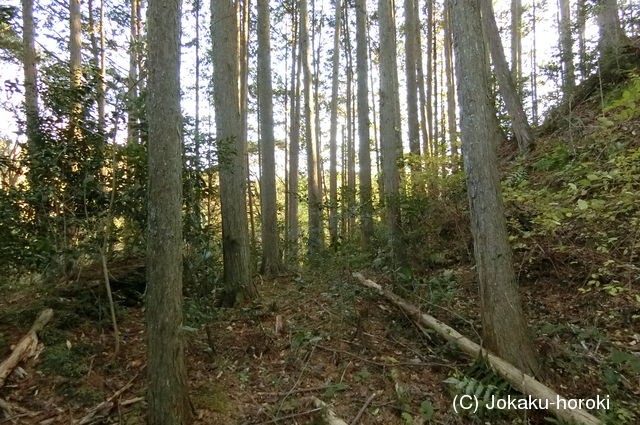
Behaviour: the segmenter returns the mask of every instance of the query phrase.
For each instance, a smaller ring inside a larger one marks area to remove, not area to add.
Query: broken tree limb
[[[106,419],[117,404],[124,405],[123,403],[118,403],[117,399],[132,386],[134,382],[142,371],[146,366],[146,363],[129,381],[106,400],[100,403],[89,411],[86,415],[77,422],[78,425],[90,425],[98,423]],[[144,400],[143,398],[136,398],[125,401],[129,404]]]
[[[329,425],[348,425],[344,420],[340,419],[330,407],[325,403],[321,400],[315,397],[311,397],[310,400],[313,405],[317,408],[321,409],[321,413],[325,422]]]
[[[13,350],[9,357],[0,364],[0,389],[4,384],[6,379],[23,359],[33,354],[38,344],[38,338],[37,333],[40,332],[53,316],[53,309],[45,309],[40,314],[27,333],[18,343]]]
[[[478,344],[468,339],[451,327],[431,316],[422,312],[416,307],[375,282],[366,278],[360,273],[352,273],[354,277],[364,286],[375,290],[393,304],[401,309],[420,323],[435,331],[446,340],[454,344],[472,358],[484,357],[490,366],[515,388],[524,394],[540,400],[547,400],[549,409],[560,418],[580,424],[587,425],[602,425],[601,421],[583,409],[572,409],[564,408],[567,404],[567,400],[531,376],[526,374],[511,364],[483,348]]]
[[[372,401],[377,395],[379,391],[374,391],[367,399],[352,421],[350,425],[357,425],[357,424],[367,408]]]

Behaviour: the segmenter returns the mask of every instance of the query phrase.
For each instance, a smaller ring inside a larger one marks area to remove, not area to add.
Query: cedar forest
[[[13,0],[0,6],[1,117],[0,144],[0,387],[0,424],[352,424],[640,424],[640,3],[630,0],[199,0]]]

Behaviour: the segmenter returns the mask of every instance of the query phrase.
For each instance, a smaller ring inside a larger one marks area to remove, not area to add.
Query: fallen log
[[[375,290],[395,305],[419,322],[435,331],[446,340],[454,344],[472,358],[484,357],[489,365],[517,390],[524,394],[536,399],[548,402],[549,410],[556,414],[559,418],[579,424],[590,425],[602,425],[601,421],[583,409],[575,409],[561,408],[567,405],[567,400],[531,376],[526,374],[508,362],[484,349],[478,344],[468,339],[451,327],[431,316],[422,312],[416,307],[375,282],[366,278],[360,273],[352,273],[354,277],[364,286]]]
[[[53,309],[45,309],[40,314],[33,324],[28,332],[18,343],[13,350],[9,357],[0,364],[0,389],[4,384],[6,379],[23,359],[33,354],[38,344],[38,338],[37,333],[40,332],[53,316]]]

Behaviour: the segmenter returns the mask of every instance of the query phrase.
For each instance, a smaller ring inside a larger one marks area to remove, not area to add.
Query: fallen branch
[[[321,413],[325,422],[329,425],[348,425],[345,421],[339,418],[331,408],[325,403],[319,399],[315,397],[310,398],[312,404],[317,408],[321,409]]]
[[[38,415],[38,413],[29,410],[13,404],[6,401],[0,398],[0,412],[4,412],[4,416],[3,420],[0,420],[0,424],[8,422],[16,423],[15,422],[16,419],[27,416],[34,417]]]
[[[351,420],[351,425],[357,425],[357,424],[367,408],[375,397],[377,396],[378,392],[374,391],[367,399],[352,421]]]
[[[108,417],[113,409],[116,405],[116,400],[126,391],[131,387],[141,372],[144,368],[144,365],[136,374],[133,378],[106,400],[100,403],[90,410],[77,424],[80,425],[89,425],[101,422]],[[135,403],[143,400],[142,396],[121,402],[120,405],[123,406]]]
[[[540,400],[547,400],[549,409],[562,419],[586,425],[602,425],[601,421],[583,409],[562,409],[559,400],[566,400],[554,391],[531,376],[526,374],[508,362],[482,348],[481,346],[465,337],[455,330],[432,316],[422,313],[419,309],[375,282],[366,278],[360,273],[353,273],[354,277],[364,286],[375,290],[392,303],[424,325],[434,330],[447,341],[452,343],[472,358],[483,356],[491,367],[515,388],[524,394]]]
[[[38,344],[38,338],[37,333],[40,332],[53,316],[53,309],[45,309],[40,314],[33,324],[28,332],[17,344],[8,358],[0,364],[0,389],[4,384],[6,379],[23,359],[31,356],[34,352]]]

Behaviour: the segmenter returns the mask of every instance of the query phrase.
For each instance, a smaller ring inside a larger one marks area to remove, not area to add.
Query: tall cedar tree
[[[478,37],[482,30],[480,12],[480,0],[449,0],[451,4],[459,104],[461,111],[461,132],[464,156],[464,165],[467,182],[476,265],[480,290],[484,342],[489,349],[527,373],[535,374],[539,369],[522,310],[513,267],[511,250],[508,243],[505,218],[497,166],[497,146],[500,139],[497,120],[490,96],[487,67],[483,60],[486,56],[482,37]]]
[[[214,101],[216,114],[216,137],[220,174],[220,192],[222,223],[224,276],[225,290],[223,298],[223,305],[231,306],[244,299],[256,297],[256,290],[251,280],[249,250],[249,240],[246,201],[247,197],[246,186],[247,165],[246,158],[246,142],[243,136],[243,121],[241,115],[239,84],[240,75],[237,13],[235,0],[211,0],[212,15],[218,17],[212,24],[213,64]]]
[[[22,0],[23,30],[23,56],[24,78],[25,101],[26,123],[26,133],[30,150],[35,151],[35,141],[38,136],[39,118],[38,101],[37,78],[37,70],[36,63],[37,59],[35,47],[35,23],[33,13],[33,0]]]
[[[71,88],[75,90],[79,90],[82,84],[82,36],[80,0],[69,0],[69,7],[70,31],[69,45]],[[82,109],[82,105],[79,101],[75,101],[71,106],[71,117],[70,124],[71,134],[75,142],[78,142],[81,136],[80,131]],[[81,98],[77,92],[74,96],[77,99]]]
[[[399,204],[400,178],[399,168],[402,155],[402,148],[397,65],[395,18],[393,0],[379,0],[378,7],[379,20],[380,48],[380,137],[382,155],[385,205],[389,247],[393,261],[398,261],[401,257],[401,221]]]
[[[336,244],[338,240],[338,224],[337,169],[337,136],[338,114],[339,80],[340,35],[342,16],[342,9],[341,0],[336,0],[335,7],[334,41],[332,63],[332,91],[330,117],[330,138],[329,145],[330,151],[329,202],[329,227],[330,241],[332,245]]]
[[[322,208],[322,198],[320,176],[318,165],[319,160],[315,132],[316,128],[314,122],[315,114],[312,87],[311,58],[311,50],[309,32],[309,23],[308,4],[307,0],[301,0],[299,4],[300,10],[300,52],[302,64],[304,106],[305,140],[307,148],[308,207],[308,253],[311,259],[323,249]]]
[[[480,3],[484,30],[489,44],[489,48],[500,92],[503,98],[512,123],[512,128],[518,144],[519,149],[521,153],[526,153],[532,148],[533,138],[533,133],[529,124],[516,88],[516,82],[513,75],[509,70],[496,22],[491,1],[484,1]]]
[[[299,201],[298,197],[299,175],[299,150],[300,128],[300,84],[301,62],[298,43],[299,33],[298,14],[292,11],[293,30],[292,43],[291,91],[290,92],[291,118],[289,150],[289,168],[287,184],[288,199],[287,210],[287,227],[286,231],[287,253],[287,260],[291,263],[296,262],[298,255],[298,242],[299,234],[298,211]]]
[[[415,34],[418,30],[416,23],[414,0],[404,0],[405,26],[405,58],[407,109],[407,120],[410,152],[413,156],[410,162],[412,186],[415,193],[420,193],[420,188],[419,176],[420,168],[420,131],[418,119],[418,92],[416,67],[417,39]]]
[[[183,337],[182,260],[182,148],[179,63],[180,59],[180,0],[150,0],[147,11],[148,31],[148,106],[147,111],[149,143],[149,182],[147,260],[147,290],[146,309],[149,383],[147,400],[149,404],[148,423],[152,425],[181,425],[189,423],[191,409],[188,397]]]
[[[569,0],[559,0],[560,11],[560,19],[559,26],[560,40],[561,60],[563,73],[562,84],[563,96],[566,98],[570,97],[573,93],[575,88],[575,67],[573,61],[573,40],[571,28],[571,12]]]
[[[599,0],[597,7],[598,13],[597,13],[599,32],[599,47],[601,63],[614,62],[621,52],[625,44],[627,44],[628,40],[622,28],[618,14],[618,7],[617,0]]]
[[[369,250],[374,231],[373,224],[373,216],[370,145],[368,87],[368,67],[366,27],[367,23],[366,0],[356,0],[356,26],[357,94],[357,105],[359,148],[358,152],[359,164],[360,216],[362,246],[365,250]]]
[[[277,221],[277,205],[276,188],[274,127],[271,70],[270,19],[269,0],[258,0],[257,4],[258,8],[258,66],[257,70],[258,88],[258,96],[260,116],[261,156],[261,186],[262,252],[262,272],[268,275],[274,275],[280,271],[280,262],[279,239]]]

